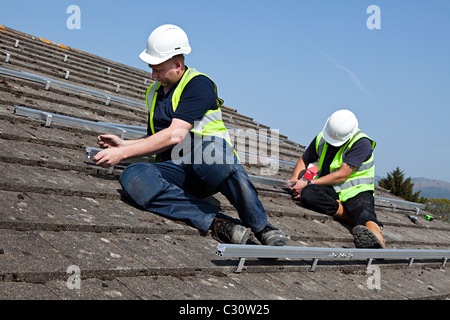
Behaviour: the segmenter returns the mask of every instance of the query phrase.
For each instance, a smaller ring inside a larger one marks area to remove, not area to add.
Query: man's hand
[[[294,199],[300,199],[302,190],[308,183],[307,181],[299,180],[296,181],[296,182],[294,186],[289,189],[292,194]],[[295,182],[295,181],[290,180],[291,182]]]
[[[112,147],[110,147],[100,152],[95,156],[94,156],[93,160],[95,164],[103,168],[107,168],[115,165],[119,163],[124,159],[123,156],[123,152],[122,148]]]
[[[100,147],[103,148],[119,147],[123,146],[123,140],[118,137],[114,135],[101,135],[97,137],[97,142]]]

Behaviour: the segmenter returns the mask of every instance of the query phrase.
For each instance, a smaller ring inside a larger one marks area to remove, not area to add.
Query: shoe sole
[[[352,231],[354,238],[354,242],[356,247],[359,248],[383,248],[382,244],[376,236],[366,227],[362,225],[357,225],[359,226],[354,227]]]
[[[234,244],[246,244],[251,232],[251,230],[242,226],[236,226],[233,228],[238,228],[242,230],[235,230],[233,231],[233,235],[231,239],[231,243]]]
[[[274,246],[284,246],[288,241],[288,239],[282,234],[277,230],[273,230],[275,231],[270,231],[267,233],[274,233],[264,238],[263,245]]]

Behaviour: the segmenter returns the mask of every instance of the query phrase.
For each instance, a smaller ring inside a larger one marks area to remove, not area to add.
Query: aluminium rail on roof
[[[140,108],[146,108],[145,104],[106,93],[101,92],[72,84],[66,82],[45,77],[22,71],[18,71],[1,67],[0,68],[0,74],[11,76],[22,79],[40,83],[46,84],[46,89],[49,89],[50,85],[52,85],[71,90],[91,95],[96,97],[103,98],[107,100],[113,101]]]
[[[275,138],[260,134],[256,133],[254,130],[250,130],[240,129],[228,126],[226,126],[227,130],[231,133],[235,133],[240,135],[241,136],[248,137],[252,136],[258,138],[266,139],[268,142],[274,140],[272,141],[277,141],[281,143],[283,143],[282,139],[276,138]],[[131,128],[137,130],[141,130],[147,132],[147,128],[146,127],[125,125],[116,123],[107,123],[108,124],[113,125],[118,127]],[[102,123],[106,123],[107,122],[100,122]]]
[[[30,40],[39,40],[48,44],[54,45],[60,48],[74,50],[70,52],[71,56],[65,53],[70,51],[58,52],[64,55],[64,61],[65,63],[70,56],[71,59],[74,57],[78,60],[82,59],[86,60],[98,70],[101,71],[105,68],[108,69],[114,68],[114,69],[133,74],[134,76],[141,77],[148,80],[151,76],[148,72],[135,68],[129,66],[125,67],[121,63],[102,58],[86,52],[81,51],[77,49],[73,48],[39,37],[34,37],[27,34],[17,34],[18,30],[16,30],[6,27],[8,30],[16,33],[15,35],[11,34],[11,37],[18,38],[10,40],[18,42],[26,42],[26,48],[32,48],[38,55],[42,50],[42,45]],[[99,66],[99,59],[103,60],[104,67]],[[55,51],[51,53],[46,53],[54,56],[59,53]],[[14,48],[17,44],[13,44]],[[7,38],[2,38],[7,41]],[[96,64],[92,64],[93,61]]]
[[[45,89],[49,90],[50,86],[52,85],[82,93],[105,99],[107,106],[111,100],[113,101],[131,106],[138,107],[142,109],[147,109],[146,104],[144,103],[131,100],[117,96],[76,85],[42,76],[37,75],[27,72],[14,70],[6,68],[0,67],[0,74],[11,76],[18,78],[35,82],[41,83],[46,85]],[[247,130],[231,127],[227,127],[228,130],[232,132],[236,131],[238,134],[242,132],[246,134],[267,139],[267,141],[276,141],[279,143],[284,143],[284,141],[278,138],[274,138],[267,136],[255,133],[251,130]],[[115,125],[121,127],[123,125],[117,124]],[[68,75],[66,72],[66,79]]]
[[[17,106],[14,106],[14,113],[17,115],[24,116],[45,121],[47,126],[50,126],[53,121],[67,125],[85,128],[92,130],[98,130],[119,134],[123,140],[125,137],[136,139],[142,138],[146,133],[143,127],[120,125],[104,122],[98,122],[81,119],[29,108]],[[258,176],[249,175],[251,182],[284,188],[290,187],[289,186],[286,181]],[[375,200],[378,201],[388,202],[392,204],[410,207],[417,209],[424,209],[425,205],[424,204],[375,196]],[[269,164],[274,161],[278,161],[279,165],[290,166],[296,166],[291,162],[250,154],[238,151],[238,154],[246,159],[251,159],[262,160]],[[89,148],[89,154],[94,155],[94,151],[98,153],[99,149]],[[418,214],[419,210],[415,213]]]
[[[138,139],[143,136],[142,132],[130,129],[126,130],[118,127],[87,120],[66,116],[48,112],[28,108],[19,106],[15,106],[14,110],[14,114],[28,117],[41,120],[46,121],[46,126],[50,126],[52,122],[60,123],[72,126],[80,127],[92,130],[96,130],[105,131],[111,133],[115,133],[121,136],[122,140],[126,137]]]
[[[281,187],[281,188],[285,188],[289,187],[289,183],[286,181],[275,179],[263,177],[260,177],[254,176],[252,181],[255,183]],[[388,202],[394,204],[405,206],[412,207],[416,209],[421,209],[426,208],[424,204],[395,199],[388,198],[376,196],[375,195],[373,199]]]
[[[378,196],[375,200],[377,200],[381,202],[388,202],[403,206],[416,208],[423,209],[425,208],[425,204],[413,202],[411,202],[404,200],[394,199],[383,197]]]
[[[143,137],[146,133],[142,129],[136,130],[137,126],[118,126],[111,123],[97,122],[56,114],[34,109],[19,106],[15,106],[14,111],[15,115],[25,116],[41,120],[46,121],[46,126],[50,126],[53,121],[68,125],[86,128],[92,130],[99,130],[119,134],[123,140],[126,136],[130,138],[138,139]],[[251,181],[254,183],[285,188],[290,186],[287,181],[252,175],[249,175]],[[375,196],[375,200],[382,201],[397,205],[412,207],[416,209],[422,209],[426,207],[423,204],[394,199],[386,198]],[[280,165],[294,165],[286,161],[259,156],[241,152],[238,154],[246,159],[255,158],[253,159],[265,160],[268,164],[271,161],[278,161]],[[87,155],[94,156],[100,149],[87,147],[90,149],[85,151]]]
[[[312,265],[310,271],[314,271],[318,263],[319,259],[326,260],[368,260],[367,269],[371,266],[373,259],[409,259],[409,265],[410,267],[415,259],[443,259],[442,267],[444,267],[450,255],[450,250],[433,250],[411,249],[378,249],[348,248],[299,247],[289,246],[281,246],[247,245],[227,244],[219,243],[216,250],[216,254],[224,258],[240,258],[236,272],[238,273],[242,271],[246,258],[265,258],[306,259],[313,259]]]
[[[267,185],[273,186],[277,186],[282,188],[286,188],[290,186],[288,182],[287,181],[270,178],[265,177],[251,176],[249,175],[252,181],[252,182]],[[426,208],[424,204],[395,199],[388,198],[376,196],[374,196],[374,199],[377,200],[388,202],[392,204],[400,205],[405,206],[412,207],[416,209],[421,209]]]
[[[146,135],[148,130],[144,127],[130,125],[126,125],[104,122],[96,122],[57,114],[35,109],[27,108],[28,107],[15,106],[14,111],[15,114],[41,120],[46,121],[46,126],[50,126],[52,122],[62,123],[67,125],[80,127],[100,131],[106,131],[110,133],[115,133],[121,136],[122,139],[127,138],[139,139]],[[281,166],[294,167],[296,165],[292,162],[271,158],[269,157],[256,155],[238,151],[237,152],[239,156],[246,160],[258,162],[258,161],[262,164],[269,165],[276,163]],[[100,149],[92,148],[88,147],[89,149],[88,153],[94,156],[96,152],[100,152]]]
[[[260,163],[264,165],[270,165],[276,162],[278,162],[279,165],[289,167],[293,167],[294,163],[282,160],[256,155],[243,152],[239,151],[236,151],[240,159],[244,159],[245,161],[249,161],[250,164],[255,164],[259,162]],[[89,147],[89,146],[85,148],[85,154],[89,157],[94,157],[97,153],[101,151],[102,149],[94,147]],[[277,183],[274,185],[282,187],[285,185]],[[265,179],[263,176],[261,181]]]

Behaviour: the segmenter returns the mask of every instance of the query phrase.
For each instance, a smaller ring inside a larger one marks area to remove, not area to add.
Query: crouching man
[[[356,116],[350,110],[339,110],[332,114],[328,119],[322,131],[313,140],[297,163],[290,181],[296,184],[290,190],[294,198],[300,200],[309,209],[335,217],[354,226],[352,231],[356,247],[364,248],[385,248],[385,241],[383,235],[383,225],[377,219],[374,207],[374,156],[373,151],[376,144],[373,140],[359,130]],[[318,161],[319,172],[316,178],[310,181],[299,180],[305,172],[309,164]]]

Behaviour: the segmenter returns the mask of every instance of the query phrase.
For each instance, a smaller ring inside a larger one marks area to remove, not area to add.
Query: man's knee
[[[146,166],[149,164],[141,163],[134,163],[136,164],[132,164],[125,168],[119,178],[119,181],[124,189],[127,189],[128,187],[133,185],[139,182],[139,181],[143,175],[143,171],[146,170]]]
[[[129,166],[123,171],[119,179],[121,185],[126,196],[132,200],[137,204],[144,207],[161,193],[165,189],[167,188],[167,183],[163,180],[159,171],[153,165],[146,163],[137,163]]]
[[[314,202],[315,197],[315,193],[314,186],[312,185],[308,185],[302,189],[301,194],[301,198],[302,202],[306,204],[306,205],[311,203]]]

